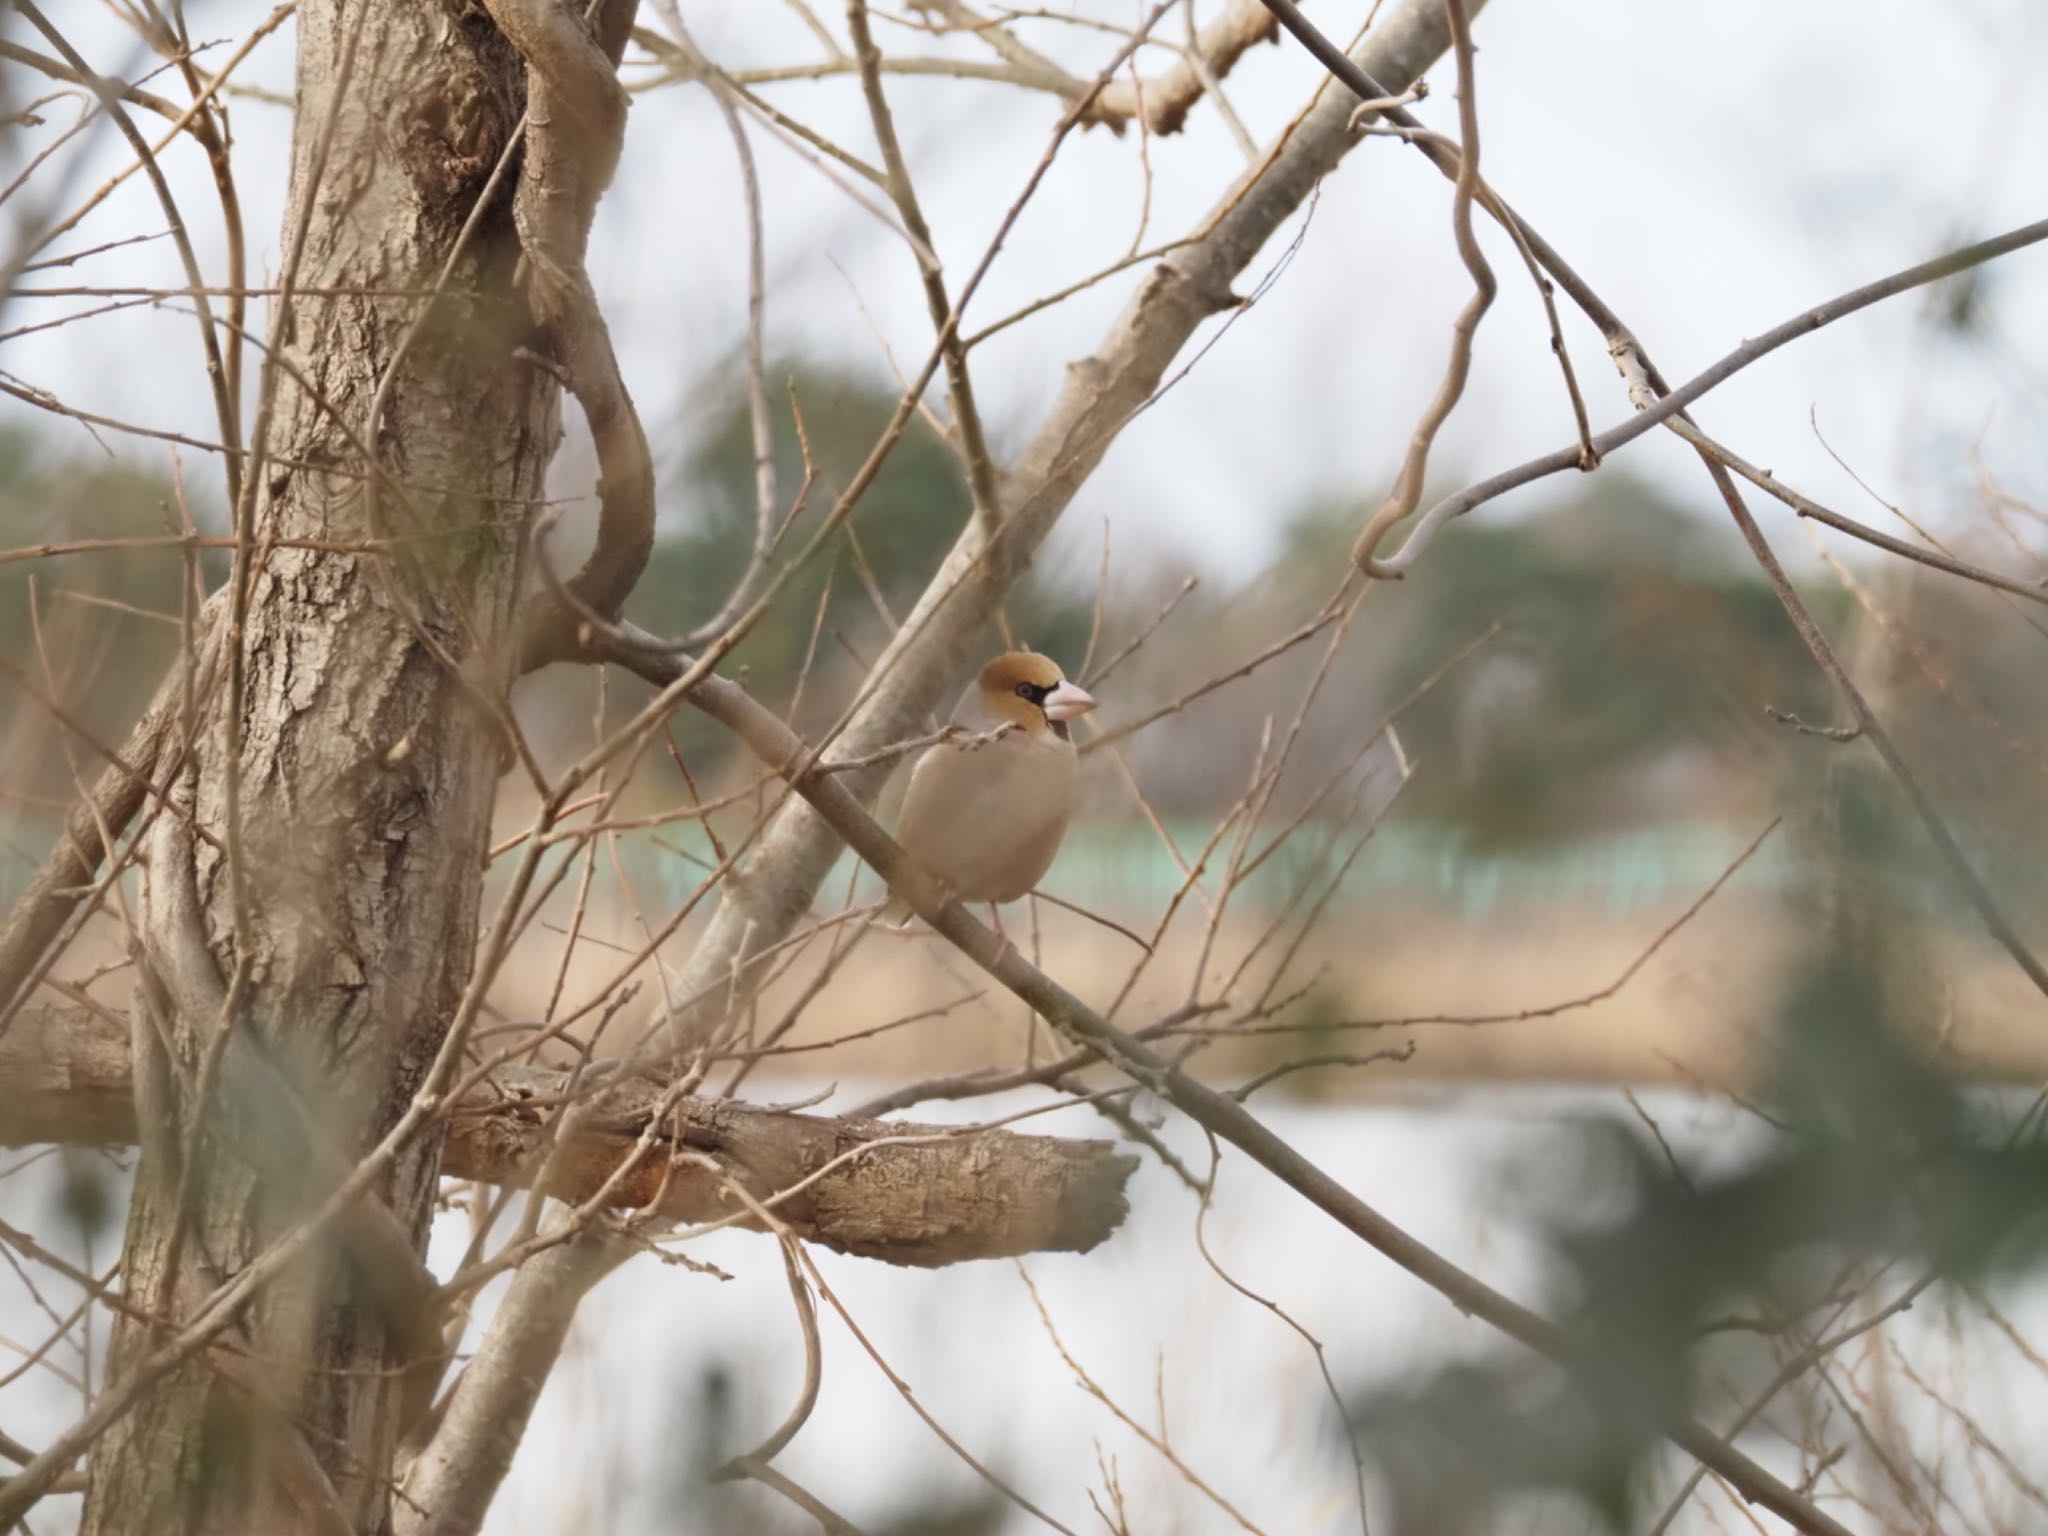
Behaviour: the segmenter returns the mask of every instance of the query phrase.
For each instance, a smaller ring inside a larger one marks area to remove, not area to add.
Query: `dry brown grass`
[[[1295,962],[1283,994],[1316,976],[1314,989],[1276,1022],[1323,1026],[1218,1042],[1196,1059],[1207,1075],[1229,1082],[1302,1054],[1415,1047],[1409,1061],[1295,1075],[1282,1090],[1337,1096],[1401,1091],[1401,1085],[1445,1079],[1583,1081],[1740,1088],[1756,1079],[1800,938],[1781,904],[1729,894],[1698,915],[1618,989],[1613,987],[1677,911],[1615,916],[1583,905],[1501,913],[1481,922],[1443,912],[1333,916]],[[927,931],[870,931],[753,1082],[890,1081],[1050,1059],[1050,1034],[1015,999],[990,993],[981,977]],[[1932,944],[1930,971],[1950,978],[1926,1023],[1929,1049],[1960,1073],[1996,1080],[2048,1076],[2048,1046],[2028,1024],[2026,983],[1987,944],[1957,935]],[[1084,998],[1103,1005],[1116,995],[1139,951],[1126,939],[1067,913],[1041,908],[1038,941],[1043,967]],[[1182,920],[1170,931],[1118,1021],[1135,1028],[1181,1005],[1200,940],[1199,924]],[[613,979],[631,931],[616,911],[595,909],[571,970],[564,1005],[577,1006]],[[551,933],[516,956],[497,994],[510,1017],[534,1017],[552,982],[562,937]],[[825,954],[822,936],[762,996],[753,1025],[766,1033],[812,982]],[[1202,994],[1210,997],[1259,930],[1250,916],[1224,922]],[[615,1046],[655,1016],[661,990],[651,976],[607,1043]],[[1031,919],[1021,906],[1004,913],[1011,939],[1031,952]],[[951,1003],[950,1012],[856,1039],[847,1038]]]

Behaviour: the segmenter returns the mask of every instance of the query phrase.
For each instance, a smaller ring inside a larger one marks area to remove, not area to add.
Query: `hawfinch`
[[[905,850],[955,897],[969,901],[1008,902],[1029,894],[1050,867],[1072,815],[1079,762],[1067,722],[1095,708],[1095,699],[1065,679],[1054,661],[1035,652],[1015,651],[988,662],[956,708],[951,723],[967,739],[945,741],[927,750],[913,770],[900,818],[898,838]],[[907,910],[899,900],[893,916]]]

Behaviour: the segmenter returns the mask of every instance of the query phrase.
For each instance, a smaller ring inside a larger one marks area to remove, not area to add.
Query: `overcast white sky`
[[[2034,0],[1736,0],[1708,7],[1657,0],[1494,0],[1477,22],[1484,166],[1490,178],[1608,298],[1675,379],[1834,291],[2048,212],[2048,95],[2034,87],[2048,47],[2048,9]],[[1322,194],[1297,260],[1170,397],[1135,424],[1073,508],[1061,540],[1092,551],[1106,516],[1126,552],[1143,546],[1221,576],[1253,569],[1286,519],[1314,498],[1376,499],[1439,372],[1466,281],[1450,245],[1448,187],[1412,150],[1378,140],[1358,149]],[[1932,335],[1924,296],[1895,301],[1776,355],[1708,400],[1701,419],[1749,457],[1860,514],[1876,515],[1814,441],[1807,413],[1873,482],[1933,518],[1964,517],[1971,446],[2021,495],[2048,493],[2048,252],[2011,257],[1991,275],[1986,333],[1965,346]],[[621,173],[597,225],[591,266],[644,417],[671,464],[710,381],[730,385],[744,318],[743,230],[733,149],[705,93],[689,87],[637,98]],[[881,335],[908,366],[929,346],[930,328],[908,250],[768,134],[754,134],[767,201],[771,352],[821,354],[882,373]],[[900,79],[891,88],[941,256],[961,281],[1043,149],[1059,103],[983,84]],[[0,343],[0,369],[90,409],[208,436],[210,422],[188,317],[134,311]],[[1137,231],[1143,187],[1136,140],[1095,131],[1068,147],[977,298],[969,330],[1122,254]],[[1481,333],[1473,384],[1436,457],[1440,488],[1565,443],[1571,428],[1536,304],[1508,246],[1489,239],[1503,294]],[[1136,279],[1128,276],[1073,301],[975,352],[977,386],[1001,450],[1023,443],[1059,387],[1063,363],[1091,352]],[[1181,136],[1152,143],[1149,245],[1195,225],[1244,162],[1214,110],[1202,107]],[[817,47],[781,4],[684,3],[699,45],[732,66],[805,61]],[[236,106],[242,188],[258,268],[274,266],[289,127],[284,109],[249,100]],[[1322,76],[1286,42],[1255,50],[1228,80],[1229,99],[1262,142],[1294,113]],[[873,153],[855,84],[842,79],[776,87],[776,101],[862,153]],[[39,285],[179,281],[169,242],[156,241],[31,278]],[[1597,335],[1567,316],[1568,334],[1598,427],[1628,412]],[[144,187],[131,185],[61,246],[69,251],[163,224]],[[1675,442],[1649,437],[1615,461],[1698,499],[1698,475]],[[203,167],[189,149],[174,164],[211,276],[224,270]],[[76,7],[66,19],[99,68],[133,67],[131,44],[102,10]],[[1087,75],[1110,55],[1103,35],[1042,23],[1029,36]],[[235,38],[270,6],[191,4],[195,36]],[[126,151],[102,133],[68,180],[68,200],[102,181]],[[286,89],[291,66],[289,25],[246,68],[251,81]],[[17,299],[0,319],[1,332],[87,302]],[[1334,36],[1350,36],[1365,7],[1316,3],[1310,13]],[[1422,115],[1444,128],[1456,121],[1447,67]],[[40,178],[0,210],[10,224],[39,211]],[[931,54],[938,46],[883,24],[887,49]],[[13,129],[0,171],[49,137]],[[1133,0],[1102,0],[1079,13],[1125,21]],[[1254,278],[1277,260],[1291,228],[1255,264]],[[1542,502],[1542,488],[1480,516]]]

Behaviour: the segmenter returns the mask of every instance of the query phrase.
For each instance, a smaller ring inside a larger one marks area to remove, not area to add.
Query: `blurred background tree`
[[[152,473],[138,457],[85,443],[76,429],[52,432],[19,421],[0,424],[0,540],[10,551],[77,543],[96,546],[55,559],[14,558],[0,565],[0,652],[111,746],[118,744],[160,681],[161,660],[180,644],[180,592],[188,565],[180,549],[139,547],[129,541],[178,537],[181,531],[176,488],[168,473]],[[17,688],[0,688],[0,778],[11,794],[68,803],[76,791],[70,759],[89,782],[104,764]],[[204,549],[192,557],[210,591],[227,569],[224,551]],[[218,511],[200,504],[191,510],[202,534],[219,533]]]

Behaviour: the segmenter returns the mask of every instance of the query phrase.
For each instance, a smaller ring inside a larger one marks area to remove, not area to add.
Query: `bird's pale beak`
[[[1096,708],[1097,702],[1092,696],[1071,682],[1061,681],[1043,700],[1043,711],[1049,719],[1056,722],[1068,721]]]

